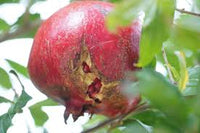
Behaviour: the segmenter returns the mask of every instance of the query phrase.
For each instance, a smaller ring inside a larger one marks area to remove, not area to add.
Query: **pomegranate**
[[[105,16],[113,9],[114,5],[108,2],[92,1],[84,1],[80,2],[74,2],[63,8],[57,12],[44,22],[39,29],[34,39],[28,65],[29,74],[32,81],[37,88],[51,98],[66,106],[66,110],[64,114],[66,119],[71,114],[75,120],[85,112],[105,115],[109,117],[113,117],[125,113],[136,106],[139,101],[139,97],[135,97],[131,99],[126,97],[121,91],[120,86],[121,81],[124,80],[126,72],[130,71],[134,71],[138,69],[133,64],[137,62],[138,58],[139,43],[141,31],[141,23],[139,19],[134,21],[130,26],[118,28],[117,33],[112,33],[108,31],[105,25]]]

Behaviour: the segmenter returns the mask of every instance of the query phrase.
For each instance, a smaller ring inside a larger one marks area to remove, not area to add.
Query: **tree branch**
[[[183,13],[195,16],[200,17],[200,14],[199,13],[195,13],[193,12],[187,11],[184,9],[178,9],[176,8],[175,10],[181,13]]]
[[[40,19],[36,20],[33,22],[30,21],[30,13],[29,11],[31,7],[33,4],[33,0],[29,0],[27,5],[26,8],[26,9],[23,15],[23,24],[14,31],[15,32],[10,32],[10,30],[7,31],[1,34],[0,39],[0,43],[4,41],[9,39],[13,39],[17,37],[27,33],[28,32],[38,28],[40,26],[41,22],[41,20]]]
[[[129,115],[133,113],[136,114],[145,110],[149,108],[149,107],[150,106],[145,103],[140,105],[139,106],[132,110],[131,110],[128,112],[124,114],[118,116],[114,118],[109,119],[105,121],[94,127],[84,131],[81,133],[92,133],[97,130],[104,127],[109,124],[111,125],[112,124],[117,120],[121,120],[128,116]]]
[[[34,23],[26,24],[18,28],[17,29],[16,31],[12,32],[6,31],[8,32],[2,33],[4,34],[0,36],[0,42],[2,42],[9,39],[12,39],[27,33],[28,32],[33,30],[39,27],[41,23],[41,20],[37,20],[39,21],[32,22]]]

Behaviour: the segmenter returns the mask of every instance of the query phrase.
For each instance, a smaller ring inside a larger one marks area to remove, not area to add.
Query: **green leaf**
[[[28,101],[32,99],[31,96],[28,95],[25,91],[26,90],[22,90],[22,92],[19,98],[18,97],[16,103],[12,106],[11,107],[9,110],[9,112],[14,113],[21,113],[22,112],[22,108],[26,105]]]
[[[27,78],[29,78],[28,72],[26,67],[23,66],[15,62],[8,59],[6,59],[6,60],[11,67],[19,73],[26,77]]]
[[[102,122],[103,122],[108,119],[104,116],[102,115],[93,115],[91,119],[85,124],[84,123],[83,128],[86,129],[84,130],[89,129],[96,126]],[[103,127],[105,128],[102,128],[95,132],[96,133],[107,133],[108,127]]]
[[[117,3],[117,5],[114,10],[110,13],[108,15],[106,19],[106,23],[109,30],[112,31],[116,31],[116,30],[118,27],[130,25],[133,21],[134,19],[140,16],[142,16],[141,13],[141,11],[144,11],[145,13],[144,26],[148,25],[152,20],[152,18],[154,18],[156,11],[156,1],[154,0],[139,0],[141,1],[135,0],[127,0],[125,1],[121,1]]]
[[[195,16],[191,15],[182,15],[179,17],[180,18],[176,20],[176,23],[180,26],[185,28],[186,29],[200,33],[200,29],[196,27],[200,27],[200,17]]]
[[[182,52],[178,52],[177,50],[176,54],[179,60],[180,72],[180,78],[178,82],[179,89],[182,91],[184,90],[188,81],[188,74],[185,58],[185,54]]]
[[[2,86],[4,88],[8,89],[12,87],[12,86],[9,76],[6,71],[2,68],[0,66],[0,86]]]
[[[191,133],[196,133],[194,132],[199,133],[200,131],[200,110],[199,112],[200,108],[200,95],[189,95],[184,97],[188,98],[187,99],[188,104],[190,105],[191,111],[190,115],[186,129],[186,131],[184,132]]]
[[[167,0],[163,1],[157,1],[157,7],[155,11],[155,15],[153,17],[152,21],[147,26],[143,28],[140,45],[140,56],[139,61],[137,65],[141,67],[144,66],[148,65],[153,59],[155,55],[156,54],[160,52],[162,47],[163,42],[166,41],[170,34],[173,20],[173,18],[175,3],[173,0]],[[162,34],[161,32],[162,30]]]
[[[154,69],[156,68],[156,65],[157,61],[155,56],[150,63],[146,66],[145,67],[145,68],[149,68]]]
[[[42,109],[43,106],[54,106],[59,105],[50,99],[46,99],[48,100],[45,100],[35,104],[30,107],[29,108],[32,115],[34,119],[36,125],[39,126],[43,126],[44,123],[48,120],[48,116]]]
[[[161,111],[154,109],[151,109],[144,111],[132,116],[131,119],[132,117],[139,120],[145,124],[152,126],[154,126],[161,123],[166,121],[166,117],[165,116]]]
[[[200,51],[196,50],[198,51],[192,51],[187,49],[186,48],[184,52],[186,56],[187,67],[193,67],[198,64],[200,64],[197,62],[200,62],[200,57],[199,59],[200,55]]]
[[[166,64],[166,65],[170,70],[172,73],[172,75],[175,81],[179,81],[180,80],[180,76],[176,69],[172,66],[170,64]]]
[[[40,19],[40,14],[36,13],[37,14],[30,14],[30,19],[31,21],[35,21],[39,19]]]
[[[0,96],[0,103],[12,103],[13,105],[14,102],[4,97]]]
[[[141,1],[135,0],[125,0],[127,1],[122,1],[117,4],[115,8],[112,12],[108,14],[106,21],[107,26],[110,31],[116,31],[117,28],[121,26],[126,26],[130,24],[138,15],[138,14],[141,10],[142,9],[144,8],[144,1],[146,0],[139,0]],[[147,3],[149,3],[148,0]]]
[[[199,113],[200,107],[200,95],[195,95],[197,96],[190,97],[190,99],[188,101],[189,104],[191,105],[192,109],[196,116],[198,116],[198,118],[200,118],[200,111]],[[200,129],[199,128],[199,130],[200,130]],[[199,121],[200,121],[200,120],[199,120]]]
[[[154,130],[160,129],[164,129],[165,131],[167,130],[171,131],[170,133],[174,132],[177,133],[178,131],[167,117],[164,113],[156,109],[149,109],[134,115],[129,118],[132,118],[137,119],[141,121],[141,122],[150,126],[152,126],[154,132],[156,131]]]
[[[9,111],[1,116],[0,117],[0,132],[2,133],[6,133],[9,127],[12,126],[12,119],[16,113],[21,113],[22,111],[22,109],[31,98],[23,89],[22,92],[22,93],[19,98],[16,99],[16,103],[15,104],[11,104],[13,105],[9,108]]]
[[[17,3],[21,0],[0,0],[0,4],[7,3]]]
[[[194,0],[195,3],[194,4],[200,11],[200,0]]]
[[[195,18],[195,21],[193,16],[192,20],[190,17],[183,16],[179,19],[181,20],[177,20],[177,24],[175,25],[174,26],[173,31],[170,38],[170,41],[174,43],[174,46],[180,49],[181,48],[186,48],[195,51],[198,49],[200,49],[200,40],[199,36],[200,34],[200,30],[195,26],[199,26],[200,19],[199,18]],[[196,24],[191,24],[194,23]]]
[[[140,125],[142,124],[135,120],[126,120],[123,125],[126,127],[123,131],[123,133],[132,133],[133,131],[139,133],[149,133],[147,129],[145,128],[143,127],[145,126]]]
[[[168,62],[170,66],[168,67],[172,67],[172,71],[174,69],[178,72],[174,72],[177,73],[180,71],[180,67],[178,58],[175,54],[175,50],[176,52],[177,50],[174,46],[174,45],[171,41],[167,40],[167,41],[163,43],[164,50],[165,50]],[[164,61],[163,54],[162,50],[158,56],[158,58],[161,58],[161,62],[164,64],[166,64],[166,61]]]
[[[149,69],[145,69],[142,71],[137,73],[137,77],[139,78],[139,89],[141,92],[141,94],[145,96],[151,103],[154,107],[162,111],[171,121],[171,123],[172,123],[178,127],[182,125],[183,126],[187,120],[189,111],[188,106],[185,101],[185,100],[182,96],[178,90],[178,88],[170,83],[169,82],[168,80],[159,73]]]
[[[12,113],[7,113],[1,116],[0,117],[0,132],[3,133],[7,133],[8,128],[11,126],[12,126],[12,119],[14,116],[14,114]]]
[[[0,33],[4,31],[10,30],[9,29],[10,27],[4,20],[0,19]]]
[[[200,40],[199,36],[200,34],[196,32],[193,32],[189,30],[182,28],[181,28],[177,26],[176,28],[175,26],[175,30],[173,36],[175,38],[172,38],[175,45],[177,45],[183,48],[187,48],[193,50],[195,50],[200,49]]]
[[[133,120],[129,119],[127,121],[126,119],[123,123],[123,124],[122,128],[123,126],[122,133],[133,133],[133,131],[136,133],[149,133],[151,132],[146,129],[148,128],[146,128],[141,124],[142,123],[137,120]]]
[[[109,129],[109,133],[122,133],[122,132],[119,128],[115,128],[110,131]]]
[[[200,93],[200,66],[196,66],[196,67],[191,68],[188,70],[189,76],[189,80],[186,86],[186,88],[183,92],[183,94],[187,96],[190,95],[199,95]]]

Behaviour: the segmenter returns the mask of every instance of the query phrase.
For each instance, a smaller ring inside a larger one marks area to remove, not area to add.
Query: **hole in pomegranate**
[[[87,94],[88,94],[90,98],[95,99],[93,100],[97,103],[101,103],[101,102],[98,98],[94,97],[97,96],[95,95],[99,93],[102,85],[101,80],[97,78],[95,78],[93,82],[88,86],[88,89]]]
[[[82,68],[85,73],[90,73],[90,71],[91,73],[90,68],[86,62],[83,62],[82,64]]]
[[[96,103],[101,103],[101,102],[97,97],[95,100]]]

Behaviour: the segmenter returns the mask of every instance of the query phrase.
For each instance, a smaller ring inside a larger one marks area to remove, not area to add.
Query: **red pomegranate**
[[[125,73],[129,71],[133,71],[137,69],[133,64],[137,62],[138,58],[139,43],[141,31],[141,23],[139,20],[135,20],[130,26],[123,28],[118,28],[118,33],[110,33],[105,26],[105,16],[113,9],[114,5],[110,3],[97,1],[83,1],[81,2],[74,2],[58,11],[43,23],[39,29],[35,37],[30,56],[28,66],[30,77],[36,87],[48,96],[66,106],[65,116],[66,118],[71,114],[75,120],[85,112],[105,115],[109,117],[114,117],[124,113],[135,107],[139,101],[139,97],[137,97],[130,99],[125,96],[121,93],[120,84],[125,77]]]

